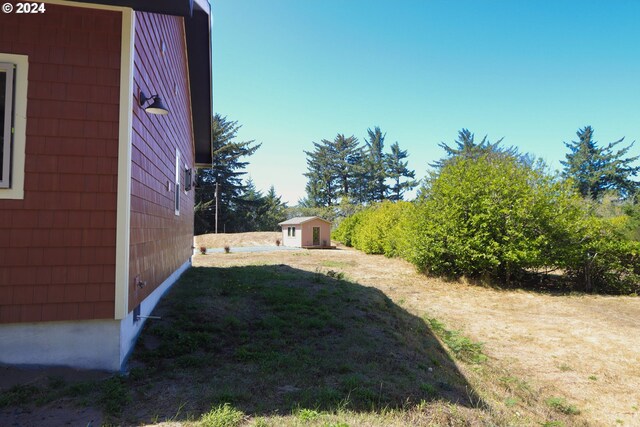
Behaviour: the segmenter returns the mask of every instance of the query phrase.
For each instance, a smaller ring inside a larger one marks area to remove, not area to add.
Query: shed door
[[[313,227],[313,246],[319,246],[320,244],[320,227]]]

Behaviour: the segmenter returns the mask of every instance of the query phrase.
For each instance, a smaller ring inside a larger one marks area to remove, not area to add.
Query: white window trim
[[[0,188],[0,199],[24,199],[25,156],[26,144],[26,123],[28,72],[28,56],[11,54],[0,53],[0,62],[15,64],[14,75],[15,83],[13,87],[13,96],[14,100],[13,115],[13,130],[11,162],[11,175],[10,180],[11,184],[11,188]]]
[[[181,176],[184,181],[183,186],[182,184],[182,189],[185,195],[188,194],[187,188],[191,187],[187,181],[187,173],[189,170],[188,164],[184,163],[183,169],[181,172]]]
[[[0,62],[0,69],[5,76],[4,88],[0,88],[0,90],[4,90],[4,116],[0,118],[3,122],[3,131],[2,139],[4,143],[0,149],[2,152],[2,176],[0,176],[0,188],[11,188],[11,156],[13,117],[13,107],[14,77],[15,64],[11,63]]]
[[[180,152],[176,147],[175,177],[174,194],[174,211],[175,215],[180,216],[180,210],[181,176],[182,173],[181,168],[181,159]]]

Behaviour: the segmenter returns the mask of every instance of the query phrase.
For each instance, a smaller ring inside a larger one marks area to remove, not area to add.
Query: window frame
[[[0,72],[5,74],[4,96],[5,100],[4,105],[4,117],[0,117],[4,125],[4,131],[2,137],[2,145],[0,149],[2,153],[2,161],[0,177],[0,188],[11,188],[11,166],[12,162],[13,118],[14,114],[13,109],[14,105],[13,96],[15,82],[14,77],[15,64],[6,62],[0,62]]]
[[[8,160],[10,164],[9,171],[9,187],[0,186],[0,200],[5,199],[24,199],[24,182],[25,174],[27,107],[28,74],[29,62],[27,55],[21,55],[4,53],[0,52],[0,63],[13,64],[13,75],[12,96],[13,100],[12,113],[12,124],[8,131],[12,132],[9,144],[10,148],[10,156]]]
[[[182,176],[181,171],[181,157],[180,152],[176,147],[175,177],[174,194],[174,212],[176,216],[180,216],[180,210],[181,180]]]

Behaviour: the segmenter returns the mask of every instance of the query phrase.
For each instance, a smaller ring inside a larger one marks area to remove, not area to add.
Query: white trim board
[[[120,86],[119,137],[118,162],[118,173],[116,227],[116,266],[114,319],[124,319],[129,311],[128,301],[130,242],[131,194],[133,99],[134,41],[135,33],[135,14],[130,8],[122,12],[121,63]]]

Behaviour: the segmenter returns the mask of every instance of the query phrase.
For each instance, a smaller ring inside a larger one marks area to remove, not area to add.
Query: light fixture
[[[169,110],[164,105],[159,95],[152,95],[148,98],[141,90],[139,93],[139,103],[140,107],[143,107],[146,112],[152,114],[165,115],[169,113]],[[154,101],[146,107],[143,105],[149,101]]]

